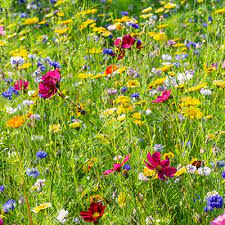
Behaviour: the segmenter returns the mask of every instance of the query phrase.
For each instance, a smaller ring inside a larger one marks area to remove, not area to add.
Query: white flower
[[[34,190],[38,192],[42,191],[42,187],[46,185],[45,184],[46,180],[44,179],[37,179],[37,180],[33,186],[32,185],[32,190]]]
[[[29,92],[28,90],[28,96],[32,96],[36,93],[35,92],[34,90],[30,90]]]
[[[8,114],[12,114],[16,112],[17,110],[17,108],[7,107],[6,106],[6,111]]]
[[[119,156],[115,156],[114,159],[116,161],[120,160],[121,158],[122,160],[122,156],[120,154]]]
[[[116,25],[114,23],[113,25],[110,25],[106,28],[110,31],[116,30]]]
[[[149,115],[153,112],[149,109],[147,109],[145,112],[146,115]]]
[[[23,103],[23,105],[29,106],[34,104],[34,101],[30,100],[24,100]]]
[[[40,120],[40,115],[38,114],[32,114],[30,117],[31,120]]]
[[[66,223],[66,218],[68,215],[68,211],[67,211],[63,209],[61,210],[60,210],[56,219],[61,223],[63,224]]]
[[[31,138],[32,141],[40,141],[44,139],[45,138],[41,135],[33,135]]]
[[[167,77],[165,81],[164,80],[164,84],[166,87],[171,86],[177,86],[178,84],[176,78],[177,77]]]
[[[199,168],[198,171],[199,174],[202,175],[209,176],[211,172],[211,169],[208,167],[202,167],[204,168]]]
[[[151,216],[146,217],[146,218],[145,222],[146,220],[146,225],[150,225],[155,223],[154,218]]]
[[[212,94],[212,91],[211,90],[202,88],[200,91],[201,94],[206,96],[207,94],[208,96]]]
[[[162,60],[169,61],[173,60],[172,59],[172,56],[171,56],[167,54],[163,54],[162,56]]]
[[[192,164],[190,164],[186,166],[187,172],[193,174],[195,173],[197,169],[196,166],[190,165]]]
[[[138,179],[142,181],[147,181],[145,182],[149,181],[149,177],[148,179],[145,175],[144,177],[144,173],[143,172],[139,173],[138,178]]]
[[[181,83],[182,84],[192,79],[193,78],[193,74],[189,73],[184,74],[186,73],[178,73],[177,78],[180,84]]]

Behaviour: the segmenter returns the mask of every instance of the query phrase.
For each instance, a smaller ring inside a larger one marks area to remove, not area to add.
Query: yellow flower
[[[124,104],[119,106],[116,113],[119,115],[122,113],[129,113],[134,111],[134,108],[130,105],[126,103]]]
[[[95,75],[90,78],[95,79],[101,78],[107,76],[104,74],[99,74]]]
[[[99,195],[93,195],[91,196],[90,197],[90,201],[91,203],[96,202],[102,201],[105,199],[103,198]]]
[[[10,55],[15,56],[20,56],[24,58],[25,59],[29,58],[28,57],[28,53],[27,50],[21,47],[21,48],[15,50],[10,52]]]
[[[142,10],[142,13],[146,13],[152,10],[152,7],[148,7],[148,8]]]
[[[160,68],[157,68],[157,70],[162,70],[160,71],[166,72],[174,65],[170,64],[168,65],[166,65]]]
[[[168,24],[162,24],[157,26],[158,29],[162,29],[168,27]]]
[[[146,14],[140,15],[140,18],[146,19],[152,16],[154,14],[150,13],[148,14]]]
[[[46,22],[48,21],[44,20],[38,23],[38,24],[42,25],[48,23]]]
[[[92,54],[97,54],[102,53],[102,49],[90,48],[92,49],[88,49],[87,52],[87,53]]]
[[[221,14],[225,13],[225,8],[220,9],[215,10],[215,12],[213,13],[217,14]]]
[[[64,34],[70,29],[68,28],[62,28],[60,29],[55,29],[54,32],[60,34]]]
[[[138,120],[134,120],[133,123],[139,126],[142,126],[144,123],[144,121]]]
[[[29,18],[24,21],[24,25],[29,25],[36,24],[39,20],[39,18],[35,17],[31,18]]]
[[[31,210],[32,211],[35,213],[39,213],[40,211],[48,208],[52,206],[52,204],[50,203],[42,203],[44,204],[40,204],[40,205],[36,207]]]
[[[201,84],[187,89],[186,92],[192,92],[201,90],[201,89],[206,87],[207,85],[207,83],[203,83]]]
[[[82,122],[78,121],[74,121],[74,122],[69,124],[69,127],[75,129],[80,128],[82,126]]]
[[[167,39],[167,37],[165,33],[157,33],[159,34],[155,34],[153,37],[154,40],[159,41],[166,41]]]
[[[166,77],[162,78],[160,78],[156,80],[149,84],[148,89],[151,90],[151,89],[163,84],[166,79]]]
[[[114,104],[122,104],[129,103],[131,100],[129,97],[121,95],[122,96],[118,96],[118,97],[115,101],[114,99]]]
[[[68,24],[74,21],[71,19],[67,19],[69,20],[59,21],[58,24]]]
[[[143,174],[144,172],[144,176],[149,177],[150,176],[154,178],[152,179],[157,179],[158,177],[156,170],[150,170],[149,168],[145,167],[144,166]]]
[[[212,66],[211,66],[207,68],[207,73],[210,73],[216,70],[216,68]]]
[[[29,68],[32,64],[30,63],[26,63],[18,67],[18,69],[25,69]]]
[[[154,12],[157,13],[162,13],[164,11],[164,7],[163,9],[162,7],[158,9]]]
[[[218,87],[223,88],[225,87],[225,81],[221,80],[214,80],[213,83],[215,85]]]
[[[7,121],[6,126],[9,127],[13,128],[17,128],[22,126],[24,122],[24,120],[22,116],[14,116],[13,118]]]
[[[187,107],[194,106],[202,104],[201,103],[198,99],[190,97],[184,97],[186,98],[182,98],[181,101],[182,103],[178,105],[183,108],[183,107]]]
[[[166,153],[162,156],[166,159],[174,158],[174,153],[170,152],[168,153]]]
[[[140,82],[137,80],[129,80],[127,83],[127,87],[133,88],[138,87],[140,86]]]
[[[123,208],[126,204],[126,194],[122,192],[118,195],[118,197],[117,201],[120,207]]]
[[[189,117],[191,119],[201,119],[203,117],[203,113],[201,112],[199,108],[193,107],[189,107],[191,108],[185,108],[181,111],[182,115],[183,113],[185,117]]]
[[[64,13],[63,12],[59,12],[58,11],[57,16],[62,17],[64,16]]]
[[[51,124],[53,125],[49,125],[49,132],[51,132],[55,133],[59,132],[61,128],[59,127],[61,127],[60,124]]]
[[[118,116],[117,120],[121,122],[122,122],[126,119],[126,115],[125,114],[121,114],[123,115]]]
[[[4,40],[0,40],[0,47],[7,45],[7,42]]]
[[[175,176],[180,176],[185,173],[186,173],[187,170],[186,167],[183,167],[178,170],[177,171],[174,175]]]
[[[132,117],[139,120],[141,119],[141,113],[139,112],[132,114]]]
[[[165,7],[163,8],[168,9],[172,9],[176,7],[176,4],[170,3],[167,4],[163,6]]]
[[[82,73],[78,75],[78,77],[83,79],[88,78],[93,76],[93,74],[86,74]]]

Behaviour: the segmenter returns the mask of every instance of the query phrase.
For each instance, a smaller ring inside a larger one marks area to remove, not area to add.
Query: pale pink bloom
[[[5,34],[4,27],[2,26],[0,26],[0,36],[5,36]]]
[[[221,215],[214,219],[210,224],[211,225],[225,225],[225,213]]]

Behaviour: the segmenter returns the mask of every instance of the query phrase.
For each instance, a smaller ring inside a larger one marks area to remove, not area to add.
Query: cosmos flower
[[[96,202],[92,203],[91,204],[87,212],[82,211],[81,213],[80,211],[80,216],[82,217],[85,222],[94,222],[94,224],[97,224],[99,219],[103,216],[105,208],[105,207],[101,202],[99,203],[94,203]]]
[[[171,90],[167,90],[169,91],[163,91],[161,96],[158,96],[157,99],[152,101],[154,103],[161,103],[166,101],[170,98],[171,94]]]
[[[225,223],[225,213],[221,215],[214,219],[210,224],[211,225],[224,225]]]
[[[124,49],[130,49],[135,42],[137,40],[135,39],[129,34],[130,35],[127,35],[122,38],[117,38],[115,42],[114,43],[115,46],[120,47]]]
[[[123,165],[129,160],[130,156],[131,155],[127,155],[124,160],[123,160],[121,164],[115,164],[113,165],[113,169],[109,170],[107,170],[104,172],[103,173],[104,175],[108,175],[113,172],[118,171],[120,171]]]
[[[145,165],[151,170],[155,170],[157,172],[158,176],[159,179],[166,180],[167,177],[173,177],[177,170],[176,168],[170,166],[170,161],[169,159],[163,160],[161,160],[160,152],[156,152],[151,155],[150,151],[147,156],[148,163],[147,161],[145,161]]]

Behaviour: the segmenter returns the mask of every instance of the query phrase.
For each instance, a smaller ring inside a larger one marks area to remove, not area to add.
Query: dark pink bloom
[[[5,34],[4,27],[2,26],[0,26],[0,36],[5,36]]]
[[[173,177],[177,170],[175,167],[171,167],[170,165],[170,161],[169,159],[161,160],[160,152],[156,152],[151,155],[149,151],[147,157],[148,162],[145,161],[145,166],[151,170],[156,170],[158,175],[158,178],[164,180],[166,180],[167,177]]]
[[[211,225],[225,225],[225,213],[221,215],[214,219],[210,224]]]
[[[46,75],[42,76],[42,80],[39,84],[39,94],[41,98],[49,98],[57,92],[60,80],[60,73],[58,69],[55,69],[57,70],[47,72]]]
[[[15,82],[14,86],[15,90],[19,91],[20,90],[27,90],[28,88],[29,82],[24,80],[19,80]]]
[[[121,41],[121,38],[117,38],[115,42],[114,43],[115,46],[120,47],[124,49],[130,49],[134,43],[135,43],[136,39],[134,39],[130,34],[125,36],[124,36]]]
[[[1,217],[0,219],[0,225],[3,225],[4,223],[3,219]]]
[[[152,101],[154,103],[161,103],[166,101],[170,98],[171,94],[171,90],[167,90],[169,91],[163,91],[161,96],[158,96],[157,99]]]
[[[120,171],[122,166],[129,160],[130,156],[130,155],[131,154],[127,155],[121,164],[115,164],[113,165],[113,169],[109,170],[107,170],[104,172],[102,173],[105,175],[107,175],[115,171]]]

